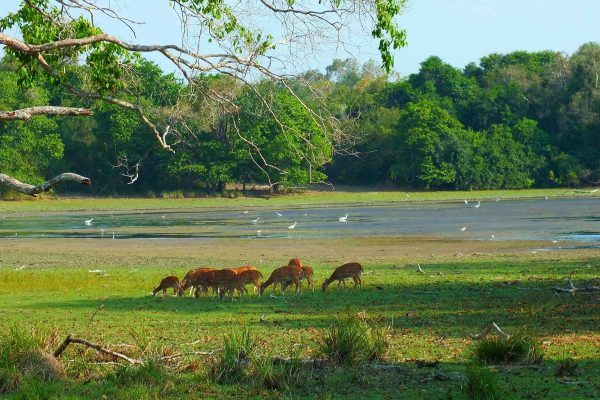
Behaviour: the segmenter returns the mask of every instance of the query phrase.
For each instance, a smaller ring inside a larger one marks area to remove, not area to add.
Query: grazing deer
[[[334,281],[338,281],[338,285],[343,282],[345,286],[345,280],[348,278],[352,278],[354,282],[354,287],[358,286],[362,288],[362,281],[360,277],[361,274],[364,270],[360,263],[352,262],[343,265],[335,269],[331,276],[325,280],[322,286],[322,290],[325,292],[328,286]]]
[[[296,292],[298,293],[300,289],[300,279],[302,275],[302,269],[295,266],[290,266],[288,265],[275,269],[271,274],[267,281],[263,282],[260,286],[260,295],[263,294],[265,289],[272,284],[273,284],[275,288],[278,283],[281,288],[282,293],[284,294],[285,290],[290,283],[294,283],[296,287]],[[287,286],[286,283],[289,283]]]
[[[157,288],[153,289],[152,294],[154,297],[161,289],[163,292],[163,296],[166,296],[167,290],[169,288],[173,288],[175,294],[179,296],[183,295],[184,291],[180,284],[179,278],[175,276],[168,276],[161,280],[160,284]]]
[[[314,289],[313,272],[314,272],[312,268],[308,266],[302,266],[302,273],[300,279],[300,280],[305,279],[307,280],[308,285],[313,291],[314,293]],[[285,288],[287,288],[293,282],[289,281],[285,283]]]
[[[190,295],[195,291],[197,298],[198,291],[203,292],[208,292],[208,287],[202,286],[196,283],[200,278],[202,274],[206,273],[206,272],[214,270],[213,268],[199,268],[188,271],[188,272],[181,282],[181,285],[184,291],[188,288],[191,288]]]
[[[240,298],[244,290],[240,288],[240,283],[236,273],[229,269],[221,269],[219,270],[207,271],[199,275],[197,284],[206,287],[212,287],[214,292],[218,294],[220,299],[223,299],[225,293],[229,293],[233,301],[234,290],[237,290]],[[198,292],[196,292],[196,297],[198,297]]]
[[[251,282],[254,286],[254,290],[256,291],[260,290],[260,281],[263,276],[258,270],[254,269],[247,269],[237,274],[240,286],[246,291],[245,286]]]

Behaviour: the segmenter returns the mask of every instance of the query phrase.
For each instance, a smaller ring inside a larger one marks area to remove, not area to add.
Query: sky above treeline
[[[395,71],[404,76],[418,71],[420,63],[433,54],[460,69],[470,62],[478,62],[480,58],[492,53],[506,53],[518,50],[532,51],[551,50],[572,54],[582,44],[588,42],[600,42],[600,0],[409,0],[408,7],[399,18],[400,25],[407,30],[408,46],[395,52]],[[111,4],[128,16],[146,23],[135,27],[136,37],[123,25],[114,21],[102,20],[101,25],[106,32],[118,35],[126,40],[142,44],[163,44],[180,42],[180,25],[178,19],[167,11],[168,0],[111,0]],[[324,70],[334,58],[346,58],[354,55],[362,63],[372,59],[379,61],[376,42],[369,39],[369,33],[357,34],[355,30],[351,39],[357,47],[344,48],[327,48],[321,53],[311,53],[293,66],[296,72],[312,69]],[[21,0],[0,0],[0,17],[17,8]],[[150,56],[167,72],[175,69],[160,56]]]

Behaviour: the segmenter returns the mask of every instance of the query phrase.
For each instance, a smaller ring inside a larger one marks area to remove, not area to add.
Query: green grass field
[[[562,197],[600,196],[600,192],[592,192],[586,189],[576,190],[566,188],[548,189],[470,191],[448,191],[414,192],[398,191],[386,189],[364,188],[360,190],[341,187],[334,191],[303,191],[298,193],[265,197],[239,197],[235,198],[221,197],[177,198],[136,198],[56,198],[44,194],[39,199],[29,198],[19,201],[0,201],[0,213],[21,212],[120,210],[165,209],[184,209],[207,207],[242,207],[298,206],[324,204],[403,202],[440,201],[451,201],[467,199],[476,200],[481,200],[501,198],[505,199]]]
[[[192,239],[179,245],[159,243],[149,245],[133,240],[109,248],[104,241],[51,240],[5,240],[0,246],[0,325],[5,336],[11,328],[50,333],[53,351],[67,334],[97,342],[127,354],[148,359],[162,355],[184,354],[178,358],[134,368],[99,363],[106,360],[94,351],[73,345],[60,357],[67,373],[66,381],[58,383],[31,383],[5,395],[9,398],[211,398],[419,398],[436,399],[465,398],[466,373],[475,342],[469,337],[493,321],[512,334],[524,328],[539,342],[546,358],[541,368],[492,367],[502,398],[531,398],[576,399],[592,398],[600,391],[600,306],[598,294],[556,295],[550,289],[557,285],[565,286],[565,278],[572,274],[575,283],[600,277],[600,261],[596,250],[534,254],[502,248],[493,253],[480,253],[461,242],[445,243],[429,240],[407,242],[395,247],[374,238],[359,249],[356,243],[324,240],[296,244],[292,249],[275,242],[260,250],[245,241],[227,241],[198,247]],[[248,327],[257,344],[253,356],[267,358],[298,352],[300,357],[319,357],[316,344],[335,320],[349,313],[360,313],[376,327],[389,327],[390,346],[385,355],[385,369],[368,362],[345,367],[329,365],[300,367],[274,389],[255,373],[232,382],[216,383],[210,372],[223,345],[223,336],[240,326]],[[147,294],[165,276],[173,273],[182,276],[194,265],[232,266],[255,262],[266,277],[272,269],[286,262],[290,254],[298,255],[315,269],[317,290],[293,294],[257,297],[252,291],[240,301],[220,301],[215,298],[152,297]],[[318,286],[350,254],[365,265],[362,290],[332,286],[326,294]],[[555,376],[558,364],[569,357],[579,365],[574,376]],[[212,356],[190,356],[190,352],[216,350]],[[417,361],[437,362],[437,367],[419,368]],[[265,252],[263,264],[247,259]],[[415,272],[415,262],[420,262],[427,275]],[[327,249],[335,245],[340,254],[332,258]],[[461,256],[452,253],[452,249],[463,245]],[[429,256],[435,248],[439,255]]]

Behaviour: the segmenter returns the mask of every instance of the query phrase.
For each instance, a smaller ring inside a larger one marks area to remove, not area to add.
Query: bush
[[[334,323],[318,342],[318,352],[338,365],[346,365],[368,360],[382,359],[384,354],[388,347],[387,330],[374,328],[364,319],[357,314],[349,313],[343,317],[338,319]]]
[[[23,388],[33,381],[47,381],[60,380],[65,377],[62,366],[56,358],[44,350],[50,345],[50,335],[44,333],[39,329],[35,328],[27,329],[21,327],[13,326],[0,337],[0,394]]]
[[[543,355],[539,346],[524,330],[507,338],[499,337],[486,337],[476,343],[474,351],[474,356],[477,361],[486,364],[506,364],[522,362],[534,364],[542,363]]]
[[[250,358],[255,346],[255,343],[250,334],[249,328],[246,326],[234,329],[228,334],[224,336],[224,347],[216,363],[211,370],[211,378],[218,383],[237,381],[245,378],[247,366],[250,364]]]
[[[558,361],[558,364],[555,373],[556,376],[561,377],[569,376],[573,376],[577,375],[578,369],[578,365],[577,361],[576,361],[571,358],[565,358]]]
[[[476,365],[471,365],[467,367],[466,376],[467,380],[463,389],[468,398],[474,400],[492,400],[501,399],[502,397],[499,392],[497,385],[495,374],[487,368]]]

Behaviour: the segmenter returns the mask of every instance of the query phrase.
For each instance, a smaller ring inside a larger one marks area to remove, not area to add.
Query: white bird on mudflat
[[[246,211],[243,211],[243,214],[248,214],[248,210],[244,210]]]
[[[475,204],[474,208],[479,208],[481,204],[479,200],[476,205]]]
[[[282,214],[276,211],[274,211],[275,214],[280,217],[282,216]]]
[[[252,222],[250,223],[257,224],[260,218],[261,217],[257,217],[257,218],[251,221]]]
[[[257,235],[259,235],[260,236],[262,232],[262,230],[258,230],[256,231]]]
[[[295,228],[297,226],[297,222],[294,222],[293,224],[288,227],[288,229],[292,229],[291,230]]]
[[[468,205],[470,203],[466,200],[468,199],[464,199],[465,206],[466,205]]]
[[[92,218],[84,221],[85,225],[92,225],[92,223],[94,218]]]
[[[468,228],[465,226],[459,229],[462,231],[464,231]]]
[[[348,214],[346,213],[344,217],[340,217],[339,220],[341,222],[347,222],[347,220]]]

